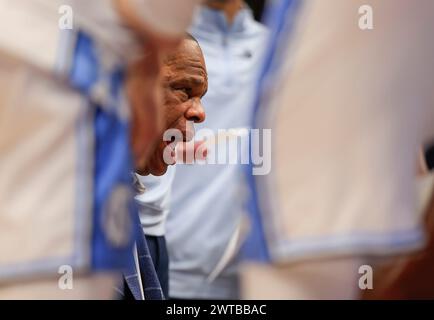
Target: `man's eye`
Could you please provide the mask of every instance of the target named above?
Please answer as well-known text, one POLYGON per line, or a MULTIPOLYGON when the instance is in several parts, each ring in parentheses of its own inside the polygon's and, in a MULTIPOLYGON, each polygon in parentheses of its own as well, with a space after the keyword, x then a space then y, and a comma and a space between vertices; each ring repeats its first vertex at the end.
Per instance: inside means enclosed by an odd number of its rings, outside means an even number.
POLYGON ((191 95, 191 90, 190 88, 182 87, 180 88, 175 88, 175 90, 183 93, 188 97, 192 96, 191 95))

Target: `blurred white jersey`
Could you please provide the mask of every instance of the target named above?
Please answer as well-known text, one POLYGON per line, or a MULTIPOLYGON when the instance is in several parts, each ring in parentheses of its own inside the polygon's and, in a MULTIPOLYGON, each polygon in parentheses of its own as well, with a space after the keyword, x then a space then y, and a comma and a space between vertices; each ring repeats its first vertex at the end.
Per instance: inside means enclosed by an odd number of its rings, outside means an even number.
MULTIPOLYGON (((130 30, 124 27, 114 9, 113 0, 22 0, 12 1, 0 0, 0 78, 0 284, 33 278, 57 275, 59 268, 65 265, 73 268, 75 273, 123 269, 132 261, 131 253, 134 236, 133 222, 134 218, 131 184, 132 161, 129 144, 129 119, 123 91, 124 68, 128 59, 135 56, 140 45, 130 30), (72 29, 62 29, 60 21, 72 12, 72 29)), ((138 10, 148 10, 145 3, 138 10)))
POLYGON ((128 259, 134 238, 130 173, 132 164, 129 149, 129 131, 125 100, 122 94, 122 58, 102 40, 94 29, 77 22, 84 18, 75 11, 77 26, 72 30, 60 30, 58 11, 62 1, 2 1, 0 3, 0 27, 5 30, 0 37, 0 174, 0 284, 57 275, 59 268, 68 266, 78 273, 107 270, 119 270, 128 265, 128 259))
MULTIPOLYGON (((73 39, 65 39, 65 32, 60 28, 73 27, 71 31, 84 30, 98 40, 99 45, 104 47, 106 55, 113 55, 127 59, 134 57, 139 53, 140 45, 132 31, 124 25, 116 11, 114 0, 26 0, 14 1, 0 0, 0 28, 9 31, 0 33, 0 48, 26 60, 36 66, 51 70, 57 67, 68 67, 63 65, 59 66, 59 53, 66 54, 73 39), (65 23, 69 18, 72 24, 65 23)), ((163 0, 125 0, 135 11, 139 19, 153 32, 168 37, 174 37, 181 36, 190 24, 195 6, 200 0, 185 0, 181 1, 163 0)))
POLYGON ((256 116, 256 127, 273 129, 273 167, 270 176, 258 176, 252 182, 252 189, 258 200, 252 204, 253 234, 246 247, 248 257, 283 263, 315 258, 345 255, 384 255, 400 253, 419 248, 424 244, 424 233, 421 218, 416 209, 416 174, 418 150, 434 134, 434 43, 431 38, 434 27, 434 2, 430 0, 411 2, 407 0, 335 0, 331 1, 315 0, 300 1, 283 0, 274 15, 274 39, 262 84, 262 94, 256 116), (363 22, 369 10, 364 4, 373 9, 373 29, 363 29, 363 22), (258 255, 258 248, 264 249, 258 255))

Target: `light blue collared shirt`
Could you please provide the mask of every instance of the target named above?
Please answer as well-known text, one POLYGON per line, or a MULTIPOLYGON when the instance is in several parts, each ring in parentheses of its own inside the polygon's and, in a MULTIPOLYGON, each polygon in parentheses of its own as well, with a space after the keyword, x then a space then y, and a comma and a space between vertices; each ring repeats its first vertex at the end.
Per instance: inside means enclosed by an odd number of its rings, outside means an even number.
MULTIPOLYGON (((216 280, 210 283, 208 278, 221 259, 241 219, 244 196, 243 165, 209 165, 178 165, 173 187, 171 209, 167 223, 167 236, 170 260, 170 296, 176 298, 237 298, 238 292, 235 261, 225 268, 216 280)), ((246 8, 239 12, 232 25, 228 24, 225 16, 222 12, 203 7, 198 12, 190 31, 198 40, 204 53, 209 77, 209 91, 202 101, 207 115, 205 122, 197 126, 197 130, 208 128, 217 133, 217 129, 249 128, 251 121, 255 86, 262 59, 262 52, 265 47, 267 32, 265 28, 254 20, 251 11, 246 8)))

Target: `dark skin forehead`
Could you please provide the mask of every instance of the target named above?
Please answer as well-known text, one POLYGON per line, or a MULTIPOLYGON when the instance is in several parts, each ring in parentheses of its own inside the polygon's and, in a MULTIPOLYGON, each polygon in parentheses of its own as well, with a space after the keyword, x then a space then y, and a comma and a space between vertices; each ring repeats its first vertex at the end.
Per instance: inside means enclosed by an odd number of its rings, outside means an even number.
POLYGON ((176 52, 168 56, 165 60, 163 66, 163 79, 166 86, 187 86, 192 89, 192 95, 200 98, 204 96, 208 88, 208 79, 204 57, 199 45, 193 40, 189 39, 185 39, 176 52))

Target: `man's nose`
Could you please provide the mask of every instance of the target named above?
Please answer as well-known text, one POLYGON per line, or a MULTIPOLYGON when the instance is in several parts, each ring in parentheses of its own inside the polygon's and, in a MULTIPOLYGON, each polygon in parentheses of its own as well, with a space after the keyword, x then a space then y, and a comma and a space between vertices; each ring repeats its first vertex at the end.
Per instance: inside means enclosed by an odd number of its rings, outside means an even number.
POLYGON ((202 105, 201 100, 200 98, 194 98, 191 105, 187 110, 185 116, 187 120, 192 121, 195 123, 202 123, 205 119, 206 118, 205 111, 202 105))

